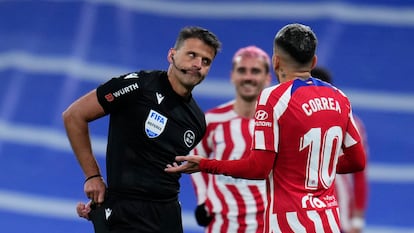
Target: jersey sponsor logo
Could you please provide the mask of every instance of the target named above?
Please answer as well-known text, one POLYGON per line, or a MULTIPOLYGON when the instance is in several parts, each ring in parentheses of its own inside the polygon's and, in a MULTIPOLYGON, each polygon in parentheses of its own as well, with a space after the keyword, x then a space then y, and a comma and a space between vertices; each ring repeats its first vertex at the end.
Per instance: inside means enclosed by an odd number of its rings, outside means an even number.
POLYGON ((133 91, 138 89, 139 88, 138 83, 134 83, 132 84, 127 86, 120 89, 113 93, 112 93, 115 98, 117 98, 121 96, 129 93, 133 91))
POLYGON ((145 125, 145 131, 147 135, 149 138, 153 138, 157 137, 164 131, 168 118, 157 112, 151 109, 146 120, 145 125))
POLYGON ((262 110, 258 110, 255 114, 255 119, 259 121, 263 121, 267 119, 268 117, 268 113, 266 111, 262 110))
POLYGON ((255 124, 255 126, 261 127, 259 126, 266 127, 272 127, 272 122, 260 121, 256 121, 255 124))
POLYGON ((131 92, 139 88, 138 84, 136 83, 129 85, 118 90, 112 93, 109 93, 105 95, 105 99, 109 102, 111 102, 117 98, 121 96, 131 92))
POLYGON ((111 102, 115 99, 113 95, 111 94, 113 93, 110 93, 105 95, 105 99, 109 102, 111 102))
POLYGON ((314 197, 313 194, 308 194, 302 197, 302 208, 307 209, 305 208, 309 208, 309 204, 311 208, 324 208, 328 206, 321 200, 317 197, 314 197))
POLYGON ((195 140, 195 135, 193 131, 189 130, 187 130, 184 134, 184 141, 186 145, 186 146, 190 148, 194 144, 195 140))
POLYGON ((267 112, 263 110, 257 110, 255 114, 255 126, 272 127, 272 122, 267 121, 269 116, 267 112))
POLYGON ((341 113, 341 110, 339 102, 333 98, 327 97, 329 98, 323 97, 319 97, 310 100, 307 102, 302 104, 302 109, 305 113, 307 116, 311 116, 314 113, 319 111, 326 110, 336 111, 340 113, 341 113))

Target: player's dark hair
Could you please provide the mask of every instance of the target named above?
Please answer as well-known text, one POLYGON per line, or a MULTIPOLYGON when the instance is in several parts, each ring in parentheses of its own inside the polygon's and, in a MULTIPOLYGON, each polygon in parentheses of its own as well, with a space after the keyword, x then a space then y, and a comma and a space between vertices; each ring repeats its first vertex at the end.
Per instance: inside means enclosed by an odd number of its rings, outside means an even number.
POLYGON ((183 43, 186 40, 192 38, 196 38, 201 40, 206 44, 211 47, 215 50, 215 56, 221 49, 221 43, 216 35, 211 32, 208 30, 201 27, 195 26, 189 26, 182 28, 177 38, 175 43, 174 48, 178 49, 183 43))
POLYGON ((296 23, 292 24, 289 24, 280 29, 276 35, 274 39, 274 46, 280 48, 292 57, 296 61, 300 64, 305 64, 311 61, 315 53, 316 48, 317 44, 317 40, 316 36, 309 26, 304 25, 296 23))
POLYGON ((332 84, 332 80, 330 72, 326 69, 321 67, 315 67, 315 68, 311 70, 311 76, 315 78, 317 78, 321 80, 332 84))

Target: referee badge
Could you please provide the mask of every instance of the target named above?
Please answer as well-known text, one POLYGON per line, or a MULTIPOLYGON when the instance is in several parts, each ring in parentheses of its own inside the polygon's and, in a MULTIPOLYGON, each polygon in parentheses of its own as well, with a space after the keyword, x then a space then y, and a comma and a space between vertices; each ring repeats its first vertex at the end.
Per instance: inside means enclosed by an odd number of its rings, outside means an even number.
POLYGON ((186 145, 186 146, 190 148, 192 146, 193 146, 195 139, 195 135, 193 131, 189 130, 187 130, 184 134, 184 141, 186 145))
POLYGON ((157 137, 164 131, 168 118, 157 112, 151 109, 146 120, 145 125, 145 129, 146 135, 150 138, 155 138, 157 137))

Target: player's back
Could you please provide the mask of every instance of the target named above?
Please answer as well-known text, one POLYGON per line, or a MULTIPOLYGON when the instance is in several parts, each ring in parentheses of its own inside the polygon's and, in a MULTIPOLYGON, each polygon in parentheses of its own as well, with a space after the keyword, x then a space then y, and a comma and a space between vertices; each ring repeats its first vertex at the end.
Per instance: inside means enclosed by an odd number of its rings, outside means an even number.
POLYGON ((274 171, 278 178, 286 178, 285 173, 289 174, 289 182, 282 182, 277 187, 284 187, 289 196, 296 195, 296 197, 302 199, 302 197, 310 193, 316 197, 333 194, 330 190, 335 177, 335 169, 333 169, 339 155, 348 122, 349 110, 349 103, 345 97, 336 89, 317 80, 310 79, 308 82, 297 79, 293 82, 288 91, 291 95, 288 99, 280 98, 275 109, 278 110, 285 108, 283 112, 276 111, 278 115, 277 124, 279 127, 279 137, 277 163, 274 171))
POLYGON ((333 183, 335 178, 337 160, 346 135, 349 123, 350 104, 346 96, 340 91, 331 85, 316 79, 311 78, 306 80, 297 79, 264 90, 259 100, 256 118, 256 138, 260 136, 262 130, 264 144, 260 146, 260 140, 256 139, 255 148, 275 151, 277 155, 273 171, 269 180, 268 193, 271 198, 271 209, 270 223, 278 222, 270 228, 276 231, 289 232, 293 229, 314 233, 315 229, 328 228, 335 232, 339 230, 339 218, 333 183), (271 120, 260 121, 260 114, 267 115, 271 120))

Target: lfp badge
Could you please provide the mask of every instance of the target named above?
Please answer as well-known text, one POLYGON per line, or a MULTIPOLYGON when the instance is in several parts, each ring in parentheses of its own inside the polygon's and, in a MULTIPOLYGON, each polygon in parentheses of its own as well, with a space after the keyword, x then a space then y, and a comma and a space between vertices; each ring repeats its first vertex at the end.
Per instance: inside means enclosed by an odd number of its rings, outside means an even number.
POLYGON ((153 138, 157 137, 164 131, 168 118, 157 112, 151 109, 145 123, 145 131, 147 135, 149 138, 153 138))

